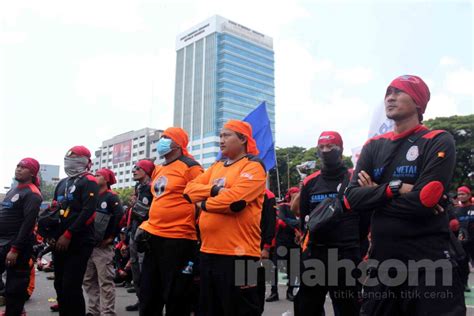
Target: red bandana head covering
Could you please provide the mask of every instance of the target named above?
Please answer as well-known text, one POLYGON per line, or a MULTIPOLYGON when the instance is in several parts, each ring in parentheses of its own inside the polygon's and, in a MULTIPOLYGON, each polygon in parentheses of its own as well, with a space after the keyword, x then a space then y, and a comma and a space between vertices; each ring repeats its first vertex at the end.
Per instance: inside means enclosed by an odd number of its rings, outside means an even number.
POLYGON ((102 168, 96 172, 96 175, 101 175, 110 186, 116 183, 116 180, 114 172, 111 170, 106 168, 102 168))
POLYGON ((82 146, 74 146, 67 152, 66 156, 70 156, 72 154, 77 154, 75 155, 86 157, 90 159, 91 158, 91 154, 89 150, 86 147, 82 146))
POLYGON ((165 130, 162 135, 168 137, 178 145, 182 150, 182 154, 191 158, 193 158, 193 156, 188 152, 187 148, 189 140, 188 135, 184 129, 176 127, 170 127, 165 130))
POLYGON ((390 83, 389 87, 393 87, 403 91, 409 95, 414 101, 419 108, 421 114, 424 114, 427 104, 430 99, 430 92, 428 87, 424 81, 420 77, 412 75, 404 75, 395 79, 390 83))
POLYGON ((258 155, 259 151, 257 147, 256 143, 252 135, 252 126, 248 123, 243 121, 237 120, 230 120, 222 127, 228 129, 241 134, 245 136, 247 140, 247 153, 253 155, 258 155))
POLYGON ((40 167, 40 165, 38 161, 33 158, 23 158, 18 164, 18 165, 27 169, 32 173, 33 179, 33 184, 38 187, 40 186, 39 176, 38 175, 40 167))
POLYGON ((343 149, 343 141, 341 136, 338 132, 332 131, 325 131, 320 134, 318 141, 318 145, 323 144, 332 144, 338 146, 342 149, 343 149))
POLYGON ((461 192, 465 193, 469 195, 471 195, 471 191, 469 187, 465 186, 462 186, 458 188, 457 191, 457 192, 461 192))
POLYGON ((144 170, 145 173, 149 176, 151 176, 155 168, 155 166, 153 162, 149 160, 145 159, 141 160, 140 160, 134 165, 144 170))
POLYGON ((293 187, 289 188, 286 195, 285 196, 285 200, 288 202, 290 202, 292 196, 295 194, 300 192, 300 189, 297 187, 293 187))

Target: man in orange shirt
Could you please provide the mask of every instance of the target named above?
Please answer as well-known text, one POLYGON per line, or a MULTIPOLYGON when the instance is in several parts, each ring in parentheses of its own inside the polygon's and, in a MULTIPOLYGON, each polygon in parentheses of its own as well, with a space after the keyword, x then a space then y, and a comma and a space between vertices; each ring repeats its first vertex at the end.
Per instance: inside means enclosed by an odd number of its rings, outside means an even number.
POLYGON ((148 219, 142 223, 136 235, 145 232, 149 234, 148 244, 149 248, 145 255, 141 273, 141 278, 139 295, 140 315, 161 315, 166 304, 166 315, 190 315, 191 301, 189 295, 186 295, 192 283, 192 267, 197 249, 196 218, 195 206, 187 202, 183 196, 183 192, 188 182, 194 179, 203 172, 202 168, 187 151, 188 135, 183 129, 172 127, 165 130, 157 145, 158 154, 166 159, 162 166, 156 166, 152 176, 151 190, 153 197, 148 219))
POLYGON ((189 183, 184 192, 187 199, 193 203, 197 203, 202 210, 199 221, 202 244, 200 260, 201 276, 200 302, 203 315, 209 316, 248 315, 260 315, 261 311, 256 283, 255 279, 242 286, 236 284, 236 262, 244 260, 248 263, 258 261, 261 254, 260 246, 261 238, 260 222, 266 181, 266 174, 264 164, 256 157, 258 153, 250 124, 235 120, 230 120, 224 126, 220 134, 220 148, 225 159, 216 162, 206 172, 189 183))

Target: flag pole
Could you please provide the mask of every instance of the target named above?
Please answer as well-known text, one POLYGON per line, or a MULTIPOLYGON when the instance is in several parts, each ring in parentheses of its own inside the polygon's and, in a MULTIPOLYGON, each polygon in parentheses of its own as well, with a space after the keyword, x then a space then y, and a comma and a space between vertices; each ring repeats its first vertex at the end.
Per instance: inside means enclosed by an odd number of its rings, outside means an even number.
POLYGON ((276 152, 276 149, 274 148, 275 155, 276 169, 277 183, 278 197, 281 198, 281 195, 280 180, 278 166, 278 160, 276 152))

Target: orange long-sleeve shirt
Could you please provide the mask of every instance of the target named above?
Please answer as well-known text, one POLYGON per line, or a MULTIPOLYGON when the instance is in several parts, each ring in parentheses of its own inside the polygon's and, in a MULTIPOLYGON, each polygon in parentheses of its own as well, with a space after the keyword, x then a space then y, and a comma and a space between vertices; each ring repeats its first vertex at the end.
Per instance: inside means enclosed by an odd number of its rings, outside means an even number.
POLYGON ((140 228, 154 235, 167 238, 180 238, 193 240, 197 239, 195 223, 195 205, 189 203, 183 196, 183 192, 188 182, 200 175, 203 171, 202 167, 194 160, 185 156, 183 156, 166 165, 156 166, 152 176, 151 191, 153 195, 153 199, 149 213, 149 219, 141 224, 140 228))
POLYGON ((201 251, 205 253, 237 256, 247 256, 260 257, 260 224, 266 180, 266 173, 263 164, 258 158, 249 155, 227 166, 224 161, 217 162, 204 173, 189 183, 184 191, 185 197, 192 203, 201 202, 202 210, 199 222, 202 242, 201 251), (220 187, 225 188, 218 193, 220 187))

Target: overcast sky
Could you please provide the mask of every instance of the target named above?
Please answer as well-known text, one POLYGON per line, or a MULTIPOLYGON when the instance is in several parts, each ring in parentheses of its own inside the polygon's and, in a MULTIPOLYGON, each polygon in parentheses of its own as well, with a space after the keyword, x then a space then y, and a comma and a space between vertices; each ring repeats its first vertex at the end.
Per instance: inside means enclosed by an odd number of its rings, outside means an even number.
POLYGON ((175 36, 216 13, 274 38, 276 90, 276 142, 278 147, 295 146, 313 147, 321 131, 329 129, 340 131, 345 142, 346 153, 365 142, 372 110, 381 103, 387 85, 394 77, 404 74, 420 75, 429 85, 432 95, 425 117, 473 114, 473 9, 471 1, 316 1, 225 1, 221 0, 197 1, 185 0, 149 1, 50 1, 0 1, 0 192, 9 185, 17 162, 23 157, 31 156, 46 164, 62 164, 64 154, 73 145, 82 144, 95 151, 102 141, 120 133, 147 126, 164 129, 172 124, 175 66, 175 36))

